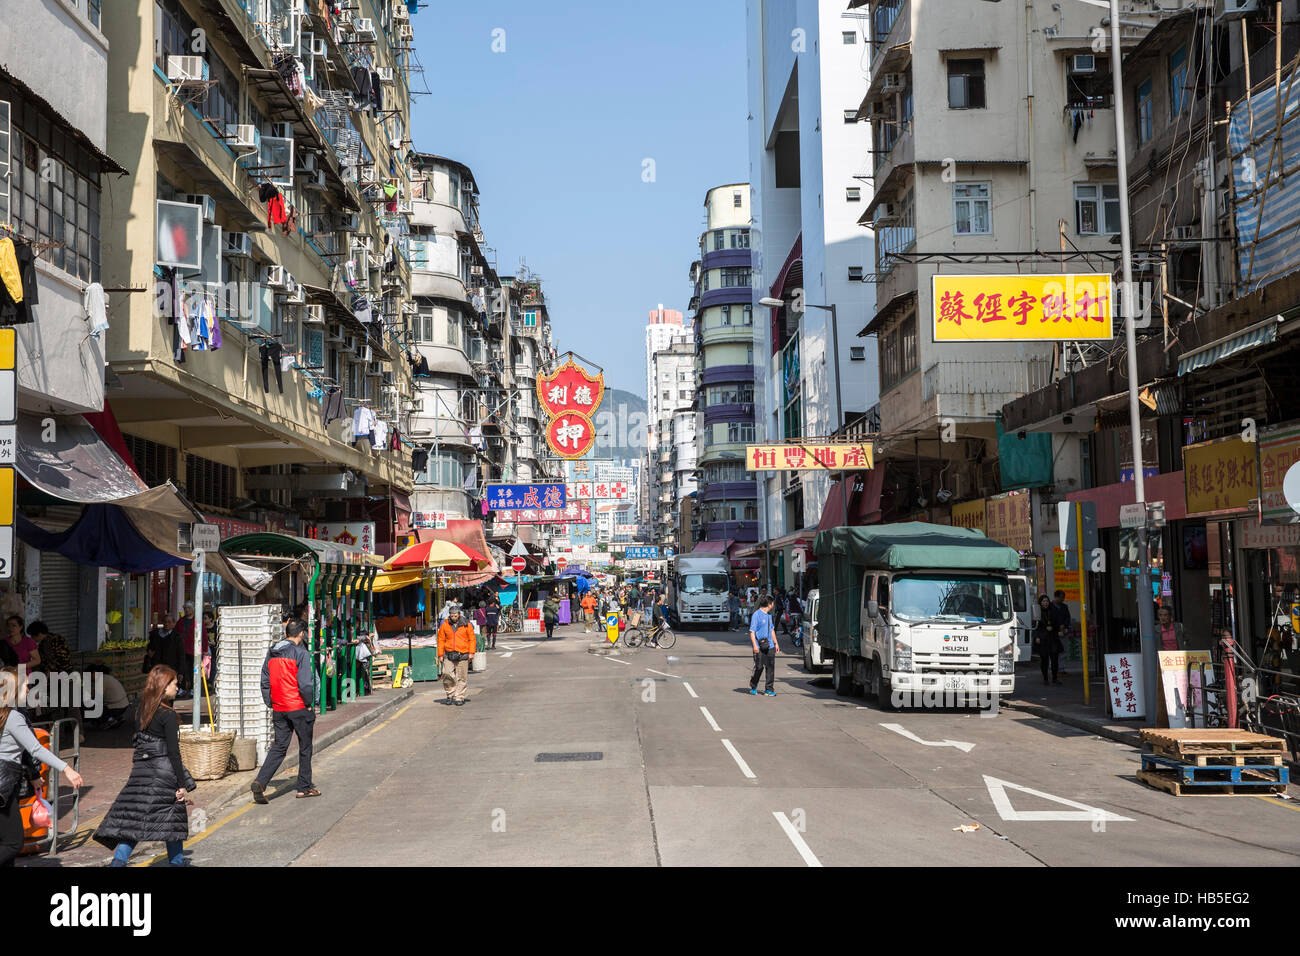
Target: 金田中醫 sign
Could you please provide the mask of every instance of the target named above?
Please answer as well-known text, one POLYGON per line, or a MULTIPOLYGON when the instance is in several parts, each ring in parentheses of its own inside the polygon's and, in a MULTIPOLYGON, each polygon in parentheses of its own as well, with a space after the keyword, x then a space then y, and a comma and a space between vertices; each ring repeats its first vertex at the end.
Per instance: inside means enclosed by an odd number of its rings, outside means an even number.
POLYGON ((1112 319, 1115 300, 1112 278, 1105 274, 1054 274, 1046 275, 934 275, 932 285, 934 341, 1059 341, 1110 340, 1113 335, 1112 319))

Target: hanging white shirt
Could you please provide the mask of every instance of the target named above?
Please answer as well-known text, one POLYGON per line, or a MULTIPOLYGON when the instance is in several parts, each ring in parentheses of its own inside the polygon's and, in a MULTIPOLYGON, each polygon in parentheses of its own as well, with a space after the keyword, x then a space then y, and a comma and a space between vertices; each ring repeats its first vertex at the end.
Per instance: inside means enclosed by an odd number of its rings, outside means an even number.
POLYGON ((388 427, 386 422, 380 419, 376 419, 373 426, 374 438, 374 447, 382 449, 386 445, 387 433, 388 427))
POLYGON ((84 308, 91 324, 90 336, 98 336, 109 328, 107 314, 108 297, 101 283, 95 282, 86 287, 83 298, 84 308))
POLYGON ((376 420, 373 411, 368 407, 363 405, 357 407, 354 413, 353 420, 353 431, 355 436, 359 437, 368 434, 374 430, 376 420))

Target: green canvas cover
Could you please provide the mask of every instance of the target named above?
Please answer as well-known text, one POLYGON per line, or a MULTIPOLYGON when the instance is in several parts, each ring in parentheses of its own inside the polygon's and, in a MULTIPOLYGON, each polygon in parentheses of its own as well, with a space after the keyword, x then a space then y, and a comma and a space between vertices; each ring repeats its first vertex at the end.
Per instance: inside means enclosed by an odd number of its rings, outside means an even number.
POLYGON ((822 646, 846 653, 855 653, 859 645, 862 577, 867 570, 929 569, 969 570, 1014 572, 1020 568, 1020 558, 1016 550, 989 540, 980 531, 918 522, 864 527, 841 527, 817 533, 813 548, 817 555, 821 596, 818 629, 822 646))

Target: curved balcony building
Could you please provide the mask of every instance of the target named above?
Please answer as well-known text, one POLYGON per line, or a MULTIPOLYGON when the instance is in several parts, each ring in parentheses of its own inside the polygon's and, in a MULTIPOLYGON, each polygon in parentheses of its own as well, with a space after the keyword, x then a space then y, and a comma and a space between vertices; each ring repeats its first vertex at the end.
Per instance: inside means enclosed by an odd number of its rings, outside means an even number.
POLYGON ((749 184, 731 184, 710 189, 705 197, 706 229, 699 239, 699 258, 692 266, 694 325, 698 358, 697 419, 698 522, 704 542, 749 543, 759 540, 757 484, 745 470, 745 446, 755 440, 754 359, 749 184))

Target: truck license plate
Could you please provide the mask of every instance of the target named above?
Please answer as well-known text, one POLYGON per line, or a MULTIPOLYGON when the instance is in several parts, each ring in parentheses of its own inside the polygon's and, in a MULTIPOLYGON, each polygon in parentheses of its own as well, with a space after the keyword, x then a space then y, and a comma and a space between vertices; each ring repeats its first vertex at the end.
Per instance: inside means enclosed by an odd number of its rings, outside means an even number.
POLYGON ((953 690, 962 688, 964 684, 964 678, 960 676, 947 676, 945 679, 945 689, 953 690))

